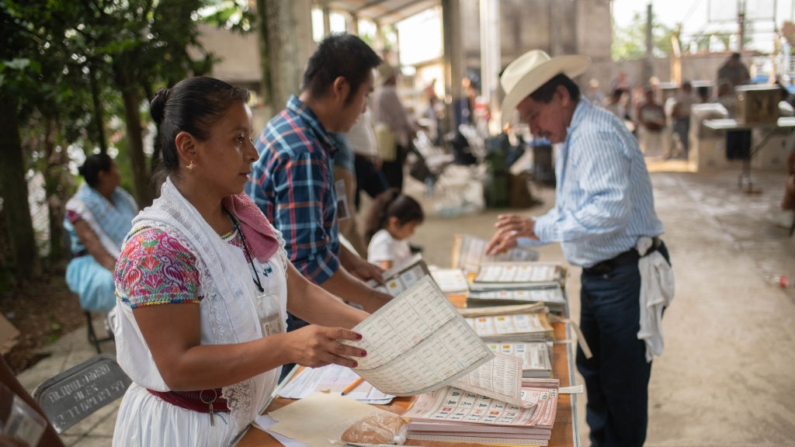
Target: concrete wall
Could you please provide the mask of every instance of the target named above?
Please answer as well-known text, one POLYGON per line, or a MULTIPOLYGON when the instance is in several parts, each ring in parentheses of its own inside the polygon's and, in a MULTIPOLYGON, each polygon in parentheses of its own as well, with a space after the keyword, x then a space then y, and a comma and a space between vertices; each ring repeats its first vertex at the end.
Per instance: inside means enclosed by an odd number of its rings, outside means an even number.
MULTIPOLYGON (((575 2, 558 0, 500 0, 500 13, 501 66, 506 66, 517 57, 532 49, 541 49, 551 55, 574 54, 585 54, 596 60, 610 57, 611 31, 610 0, 579 0, 575 2)), ((470 69, 479 70, 480 64, 480 13, 478 0, 461 0, 461 12, 464 29, 463 43, 466 64, 470 69)))
MULTIPOLYGON (((631 85, 648 85, 648 80, 641 79, 643 60, 633 60, 614 62, 609 58, 603 58, 597 59, 592 57, 592 67, 577 80, 582 88, 587 88, 588 81, 592 78, 598 80, 601 88, 606 94, 609 90, 611 81, 621 72, 625 72, 631 85)), ((682 79, 692 81, 703 80, 715 82, 718 69, 732 53, 726 52, 721 53, 715 53, 688 55, 684 55, 682 59, 682 79)), ((652 65, 653 75, 658 77, 661 82, 671 82, 670 58, 665 58, 655 58, 652 65)), ((746 65, 750 65, 751 58, 756 52, 744 52, 742 58, 746 65)))
MULTIPOLYGON (((235 84, 259 84, 261 80, 260 73, 260 57, 256 33, 251 33, 244 35, 203 23, 197 24, 199 35, 198 40, 206 51, 213 53, 213 55, 221 60, 214 65, 211 76, 235 84)), ((203 58, 203 54, 199 53, 196 49, 189 49, 189 53, 193 59, 203 58)))

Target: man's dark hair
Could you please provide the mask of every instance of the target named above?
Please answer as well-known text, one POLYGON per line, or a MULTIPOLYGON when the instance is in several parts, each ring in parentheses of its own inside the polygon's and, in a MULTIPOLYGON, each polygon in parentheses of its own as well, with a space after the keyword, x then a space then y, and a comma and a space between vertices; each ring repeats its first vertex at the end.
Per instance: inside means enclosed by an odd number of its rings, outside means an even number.
POLYGON ((732 53, 731 58, 732 59, 738 61, 741 59, 741 54, 738 52, 734 52, 736 53, 732 53))
POLYGON ((558 86, 563 86, 567 89, 572 100, 576 102, 580 100, 580 89, 569 77, 564 74, 558 74, 544 84, 532 93, 529 96, 536 102, 541 102, 545 104, 550 103, 558 86))
POLYGON ((345 103, 349 103, 374 68, 381 64, 382 60, 368 45, 357 36, 344 33, 330 35, 321 41, 313 55, 309 59, 303 78, 302 90, 308 91, 312 97, 318 98, 323 96, 338 77, 345 77, 351 88, 345 103))

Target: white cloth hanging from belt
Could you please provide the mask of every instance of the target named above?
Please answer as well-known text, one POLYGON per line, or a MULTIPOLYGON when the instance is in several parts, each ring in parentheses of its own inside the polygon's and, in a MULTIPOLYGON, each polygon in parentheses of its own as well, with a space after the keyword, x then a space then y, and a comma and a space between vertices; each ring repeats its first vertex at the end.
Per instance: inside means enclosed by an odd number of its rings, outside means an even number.
POLYGON ((651 362, 654 355, 659 356, 663 353, 664 345, 662 326, 662 311, 673 301, 675 284, 672 268, 663 255, 658 250, 646 255, 653 245, 652 239, 647 237, 641 237, 636 245, 636 249, 641 256, 638 266, 641 278, 640 303, 640 329, 637 335, 638 339, 643 340, 646 346, 646 362, 651 362))

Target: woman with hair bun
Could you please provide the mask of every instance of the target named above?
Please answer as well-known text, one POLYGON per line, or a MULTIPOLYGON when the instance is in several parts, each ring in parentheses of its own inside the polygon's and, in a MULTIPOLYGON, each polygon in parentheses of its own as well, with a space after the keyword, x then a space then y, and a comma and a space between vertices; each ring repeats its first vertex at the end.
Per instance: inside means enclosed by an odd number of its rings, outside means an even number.
POLYGON ((80 297, 81 307, 86 311, 108 313, 116 304, 114 277, 115 264, 125 237, 131 228, 131 221, 139 211, 132 196, 120 187, 121 178, 117 167, 107 154, 95 154, 88 157, 78 171, 85 181, 76 194, 67 202, 64 225, 70 237, 72 259, 67 267, 66 278, 69 288, 80 297))
POLYGON ((362 336, 350 330, 369 314, 350 307, 305 279, 287 259, 281 234, 273 229, 258 207, 243 192, 258 154, 252 142, 252 116, 247 104, 248 92, 207 76, 185 79, 169 90, 161 89, 151 102, 151 114, 159 128, 166 179, 158 199, 135 219, 116 267, 117 317, 115 330, 118 362, 133 381, 121 402, 114 434, 114 446, 228 446, 260 414, 276 386, 282 365, 292 363, 313 367, 334 363, 353 368, 366 351, 343 344, 339 340, 360 340, 362 336), (287 310, 313 324, 285 334, 287 310))

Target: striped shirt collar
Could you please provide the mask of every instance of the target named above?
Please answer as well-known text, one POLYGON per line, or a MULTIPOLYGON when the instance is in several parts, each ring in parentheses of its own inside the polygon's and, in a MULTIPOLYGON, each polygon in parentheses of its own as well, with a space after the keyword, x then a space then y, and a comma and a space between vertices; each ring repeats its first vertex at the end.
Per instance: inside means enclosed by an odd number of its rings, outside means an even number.
POLYGON ((582 96, 578 103, 572 116, 571 122, 567 128, 567 135, 577 128, 577 127, 582 121, 588 113, 588 110, 593 106, 584 98, 582 96))
POLYGON ((296 95, 291 95, 286 105, 286 109, 300 117, 306 124, 317 136, 322 143, 323 148, 332 156, 335 154, 338 148, 335 142, 310 107, 303 102, 296 95))

